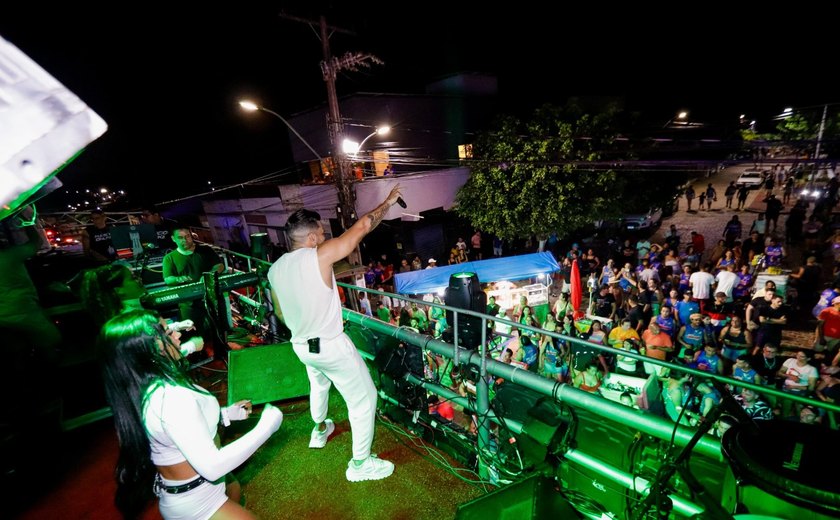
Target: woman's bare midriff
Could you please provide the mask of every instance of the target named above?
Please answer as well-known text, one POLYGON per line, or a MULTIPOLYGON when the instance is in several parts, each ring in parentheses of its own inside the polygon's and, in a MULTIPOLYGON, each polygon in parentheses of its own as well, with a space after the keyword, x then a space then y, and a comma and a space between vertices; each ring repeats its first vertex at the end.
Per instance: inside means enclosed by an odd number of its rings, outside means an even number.
POLYGON ((187 480, 192 479, 198 476, 197 472, 195 470, 187 461, 184 461, 173 465, 161 466, 157 466, 158 471, 161 476, 162 477, 168 480, 187 480))

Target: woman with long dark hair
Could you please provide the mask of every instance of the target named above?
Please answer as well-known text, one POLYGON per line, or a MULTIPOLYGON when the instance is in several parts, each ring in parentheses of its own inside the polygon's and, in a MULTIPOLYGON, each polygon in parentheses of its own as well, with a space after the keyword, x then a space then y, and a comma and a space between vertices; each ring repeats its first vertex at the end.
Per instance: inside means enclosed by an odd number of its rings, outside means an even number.
MULTIPOLYGON (((88 311, 98 327, 117 315, 130 310, 143 310, 140 299, 146 292, 145 288, 127 265, 117 262, 108 265, 83 271, 80 289, 80 298, 83 305, 88 311)), ((181 342, 181 352, 185 356, 204 349, 204 342, 202 336, 193 334, 191 338, 181 342)), ((172 321, 166 326, 170 334, 174 331, 182 332, 195 330, 195 324, 190 320, 172 321)))
POLYGON ((114 317, 105 324, 100 335, 104 381, 107 399, 112 408, 120 449, 116 472, 117 483, 116 504, 126 518, 136 517, 154 493, 158 498, 160 513, 167 519, 254 518, 238 504, 238 483, 226 495, 225 476, 248 459, 280 426, 283 416, 279 409, 267 403, 254 429, 220 449, 217 423, 248 419, 251 413, 251 403, 243 400, 222 409, 214 396, 191 381, 180 351, 180 332, 167 330, 157 314, 149 311, 133 310, 114 317))

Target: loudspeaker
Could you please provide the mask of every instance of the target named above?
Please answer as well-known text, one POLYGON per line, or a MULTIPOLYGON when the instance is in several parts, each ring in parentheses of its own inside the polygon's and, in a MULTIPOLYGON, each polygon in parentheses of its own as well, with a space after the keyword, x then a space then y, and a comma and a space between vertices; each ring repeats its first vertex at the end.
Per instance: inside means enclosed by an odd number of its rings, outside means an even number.
POLYGON ((264 260, 268 260, 268 253, 270 246, 270 244, 267 233, 261 232, 259 233, 252 233, 249 238, 250 238, 251 246, 250 250, 251 256, 264 260))
POLYGON ((410 373, 420 378, 424 378, 424 370, 422 350, 418 345, 399 343, 395 346, 391 345, 381 348, 375 358, 374 363, 379 373, 380 389, 409 409, 414 410, 422 410, 427 408, 426 391, 421 387, 410 384, 405 379, 406 374, 410 373))
MULTIPOLYGON (((629 451, 634 442, 636 431, 629 427, 623 426, 580 408, 575 408, 572 412, 572 422, 568 425, 572 430, 572 444, 575 448, 616 468, 629 473, 629 451)), ((600 518, 603 512, 611 513, 616 518, 624 518, 626 506, 625 496, 628 491, 619 484, 582 465, 564 459, 560 468, 560 477, 568 496, 577 508, 591 518, 600 518)))
POLYGON ((585 466, 564 459, 560 466, 559 476, 563 486, 563 492, 576 509, 590 519, 613 518, 625 518, 625 495, 628 491, 618 484, 585 466))
POLYGON ((839 437, 836 431, 805 424, 782 421, 757 421, 758 427, 752 428, 742 425, 733 426, 722 439, 722 448, 738 481, 749 486, 741 502, 748 507, 750 513, 767 514, 768 502, 764 496, 769 494, 793 506, 788 510, 799 510, 802 518, 840 517, 840 482, 835 478, 826 478, 827 472, 836 468, 840 459, 836 449, 825 449, 829 446, 836 447, 839 437))
POLYGON ((463 504, 458 507, 455 520, 485 520, 489 519, 508 520, 521 520, 555 518, 572 519, 581 517, 563 496, 555 488, 554 482, 540 475, 536 474, 521 481, 501 488, 486 495, 463 504))
POLYGON ((568 411, 550 397, 541 397, 534 406, 530 408, 523 424, 522 435, 518 439, 522 460, 526 467, 533 467, 545 461, 548 455, 556 455, 559 451, 559 444, 566 432, 569 421, 568 411))
POLYGON ((524 423, 528 417, 528 411, 544 396, 540 393, 522 386, 509 382, 505 382, 496 389, 496 394, 492 404, 496 414, 504 418, 512 419, 520 423, 524 423))
POLYGON ((294 352, 291 343, 286 342, 281 344, 252 347, 241 350, 231 350, 228 354, 228 403, 232 403, 248 398, 255 404, 307 396, 309 392, 309 382, 305 367, 294 352))
MULTIPOLYGON (((479 279, 475 273, 457 273, 450 276, 449 285, 445 292, 445 303, 449 306, 486 314, 487 298, 486 294, 481 289, 479 279)), ((459 346, 466 348, 477 348, 481 342, 481 318, 459 314, 458 319, 458 334, 459 346)), ((446 317, 447 323, 451 328, 455 325, 454 312, 446 310, 446 317)))

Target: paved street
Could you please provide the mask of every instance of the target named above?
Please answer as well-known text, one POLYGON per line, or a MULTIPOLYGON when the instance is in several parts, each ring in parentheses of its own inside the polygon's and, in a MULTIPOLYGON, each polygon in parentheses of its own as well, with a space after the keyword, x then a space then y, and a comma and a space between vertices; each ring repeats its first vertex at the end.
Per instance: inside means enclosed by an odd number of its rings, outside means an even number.
MULTIPOLYGON (((737 179, 744 170, 752 168, 751 163, 727 168, 709 178, 704 177, 696 180, 693 185, 698 195, 711 181, 718 195, 718 199, 713 205, 713 210, 697 210, 698 202, 697 197, 692 203, 693 210, 688 212, 685 198, 681 198, 679 210, 672 216, 663 220, 662 224, 650 240, 659 243, 664 243, 664 236, 669 230, 671 224, 675 224, 684 244, 689 240, 691 231, 697 231, 705 236, 706 254, 703 258, 707 260, 709 251, 722 236, 724 227, 733 215, 738 215, 743 227, 742 240, 748 236, 748 231, 759 213, 764 211, 765 205, 762 201, 765 195, 765 189, 751 190, 744 210, 725 209, 725 199, 723 195, 729 182, 737 179)), ((811 347, 813 342, 813 325, 809 323, 798 330, 793 325, 784 331, 782 344, 786 347, 811 347)), ((804 262, 801 250, 787 250, 788 257, 784 267, 796 269, 804 262)), ((782 236, 788 212, 793 205, 788 203, 779 218, 778 227, 782 236)), ((781 199, 782 192, 778 188, 773 192, 781 199)), ((732 204, 737 207, 737 198, 732 204)), ((764 167, 772 167, 771 163, 764 167)))
MULTIPOLYGON (((662 224, 650 240, 662 244, 671 224, 676 225, 682 244, 686 244, 690 239, 690 231, 696 231, 705 237, 707 255, 719 239, 723 238, 723 231, 726 224, 734 215, 738 215, 743 227, 742 240, 748 237, 748 231, 760 212, 763 212, 765 205, 762 201, 765 194, 765 189, 750 190, 745 210, 726 209, 724 193, 730 182, 736 180, 744 170, 752 168, 752 163, 727 168, 709 178, 702 177, 694 181, 693 186, 697 194, 706 189, 710 181, 717 192, 717 201, 714 202, 711 210, 698 210, 699 201, 696 197, 692 204, 692 211, 688 212, 685 196, 679 200, 679 210, 672 216, 663 220, 662 224)), ((786 213, 791 206, 787 206, 779 218, 778 229, 783 230, 786 213)), ((781 198, 781 190, 776 189, 777 197, 781 198)), ((737 207, 737 197, 733 202, 733 206, 737 207)), ((795 256, 794 261, 798 262, 799 258, 795 256)))

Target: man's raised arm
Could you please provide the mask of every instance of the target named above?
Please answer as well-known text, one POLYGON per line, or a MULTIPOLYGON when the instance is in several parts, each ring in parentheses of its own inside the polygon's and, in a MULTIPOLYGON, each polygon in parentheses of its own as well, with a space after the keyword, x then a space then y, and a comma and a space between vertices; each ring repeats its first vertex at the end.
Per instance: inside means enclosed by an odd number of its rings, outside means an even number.
POLYGON ((340 236, 326 241, 318 247, 318 257, 321 262, 327 262, 331 265, 348 256, 359 244, 363 238, 379 225, 390 207, 394 205, 401 194, 401 188, 398 184, 391 191, 387 198, 373 210, 363 216, 340 236))

